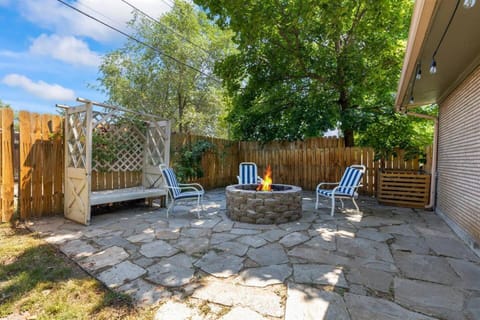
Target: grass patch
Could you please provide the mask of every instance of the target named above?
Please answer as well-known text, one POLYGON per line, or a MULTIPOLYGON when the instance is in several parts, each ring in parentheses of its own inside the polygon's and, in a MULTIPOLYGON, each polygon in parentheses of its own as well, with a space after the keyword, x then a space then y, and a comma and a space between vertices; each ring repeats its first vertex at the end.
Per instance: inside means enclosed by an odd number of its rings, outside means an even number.
POLYGON ((36 319, 152 319, 154 310, 135 308, 129 296, 113 292, 106 288, 99 282, 87 274, 52 246, 46 243, 24 228, 12 226, 8 224, 0 224, 0 318, 10 315, 28 315, 36 319))

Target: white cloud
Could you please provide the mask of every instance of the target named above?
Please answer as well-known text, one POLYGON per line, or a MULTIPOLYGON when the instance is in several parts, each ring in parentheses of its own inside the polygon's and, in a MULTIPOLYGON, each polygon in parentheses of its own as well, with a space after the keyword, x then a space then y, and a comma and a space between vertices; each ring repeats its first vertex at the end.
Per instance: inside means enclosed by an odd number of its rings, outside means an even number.
POLYGON ((36 38, 33 42, 29 49, 30 53, 40 55, 50 56, 58 60, 74 64, 75 65, 80 65, 96 67, 100 64, 101 60, 99 55, 89 49, 88 44, 72 36, 49 35, 43 34, 36 38))
MULTIPOLYGON (((58 34, 68 35, 85 36, 96 40, 100 42, 111 42, 122 37, 121 35, 97 22, 77 12, 55 0, 31 1, 33 0, 21 0, 21 11, 24 17, 32 22, 48 28, 58 34)), ((68 2, 80 10, 84 11, 101 20, 122 30, 126 30, 125 23, 132 19, 132 8, 121 1, 117 0, 79 0, 72 2, 68 2)), ((171 9, 165 2, 156 0, 129 0, 130 3, 145 12, 154 17, 158 17, 163 13, 171 9)))
POLYGON ((22 75, 16 74, 8 74, 2 79, 2 83, 9 86, 14 87, 19 87, 23 89, 37 97, 47 100, 75 100, 75 95, 73 90, 65 88, 57 84, 49 84, 43 81, 35 82, 28 78, 22 75))

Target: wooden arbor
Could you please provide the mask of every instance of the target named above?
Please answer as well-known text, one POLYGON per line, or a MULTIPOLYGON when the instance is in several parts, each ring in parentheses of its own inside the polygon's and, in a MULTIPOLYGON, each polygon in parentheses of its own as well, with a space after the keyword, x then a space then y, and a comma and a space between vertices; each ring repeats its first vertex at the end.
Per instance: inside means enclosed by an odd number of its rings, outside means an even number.
POLYGON ((166 195, 167 191, 162 176, 160 166, 169 164, 170 134, 170 122, 165 120, 156 120, 155 116, 142 114, 117 107, 82 99, 76 99, 83 104, 75 107, 58 106, 65 109, 65 185, 64 214, 67 218, 86 225, 90 224, 91 214, 91 206, 96 205, 145 198, 151 198, 166 195))

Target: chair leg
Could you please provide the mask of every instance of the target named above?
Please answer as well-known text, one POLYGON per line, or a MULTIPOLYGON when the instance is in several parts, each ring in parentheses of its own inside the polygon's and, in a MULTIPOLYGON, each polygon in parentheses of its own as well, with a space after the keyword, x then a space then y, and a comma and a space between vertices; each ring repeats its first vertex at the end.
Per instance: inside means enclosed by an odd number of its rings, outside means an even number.
POLYGON ((317 191, 316 194, 316 200, 315 209, 318 209, 319 200, 319 196, 317 191))
POLYGON ((342 207, 343 210, 344 208, 344 203, 342 198, 338 199, 340 200, 342 207))
POLYGON ((197 198, 197 218, 200 219, 200 213, 198 209, 200 209, 201 208, 203 212, 203 207, 202 198, 203 197, 199 196, 197 198))
POLYGON ((334 216, 335 204, 335 197, 333 194, 331 198, 332 199, 331 214, 332 218, 334 216))
POLYGON ((169 205, 168 204, 167 213, 167 220, 169 215, 171 208, 173 213, 173 209, 175 204, 175 200, 173 199, 171 199, 171 201, 169 205))
POLYGON ((352 201, 356 208, 358 214, 359 213, 360 213, 359 207, 358 206, 356 202, 354 197, 352 197, 352 201))

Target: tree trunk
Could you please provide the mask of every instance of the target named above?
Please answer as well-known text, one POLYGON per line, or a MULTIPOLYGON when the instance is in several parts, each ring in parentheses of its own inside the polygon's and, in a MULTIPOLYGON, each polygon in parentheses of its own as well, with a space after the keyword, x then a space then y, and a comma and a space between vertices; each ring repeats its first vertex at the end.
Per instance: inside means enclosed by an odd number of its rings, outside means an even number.
POLYGON ((182 96, 180 93, 180 92, 177 93, 178 103, 179 122, 179 132, 182 133, 184 132, 183 123, 184 107, 182 96))
MULTIPOLYGON (((339 103, 341 112, 343 115, 347 110, 351 108, 350 104, 348 100, 348 95, 345 88, 341 86, 340 91, 339 103)), ((354 141, 354 133, 353 129, 349 128, 342 128, 342 129, 344 136, 344 141, 345 147, 353 147, 355 146, 354 141)))
POLYGON ((354 139, 354 131, 350 129, 348 129, 343 131, 344 137, 344 141, 345 147, 353 147, 355 146, 354 139))

